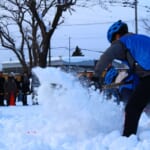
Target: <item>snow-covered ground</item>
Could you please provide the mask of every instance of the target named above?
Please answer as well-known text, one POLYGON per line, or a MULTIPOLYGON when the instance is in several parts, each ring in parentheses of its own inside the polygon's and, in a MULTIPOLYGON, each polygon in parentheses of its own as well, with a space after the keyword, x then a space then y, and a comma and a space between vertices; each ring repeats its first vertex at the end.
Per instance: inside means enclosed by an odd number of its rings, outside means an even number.
POLYGON ((60 69, 50 68, 43 69, 39 68, 35 68, 33 71, 37 74, 40 80, 41 84, 38 92, 39 96, 39 105, 31 105, 31 98, 29 95, 28 100, 29 106, 23 106, 19 103, 17 103, 17 106, 0 107, 0 132, 1 136, 0 141, 0 150, 119 150, 149 150, 150 146, 150 118, 144 112, 142 115, 140 121, 137 135, 133 135, 128 138, 121 136, 123 126, 124 112, 123 113, 124 106, 122 105, 119 106, 111 100, 106 102, 103 95, 98 92, 91 89, 86 89, 82 87, 77 78, 70 74, 61 71, 60 69), (51 83, 55 83, 60 84, 53 88, 51 83))

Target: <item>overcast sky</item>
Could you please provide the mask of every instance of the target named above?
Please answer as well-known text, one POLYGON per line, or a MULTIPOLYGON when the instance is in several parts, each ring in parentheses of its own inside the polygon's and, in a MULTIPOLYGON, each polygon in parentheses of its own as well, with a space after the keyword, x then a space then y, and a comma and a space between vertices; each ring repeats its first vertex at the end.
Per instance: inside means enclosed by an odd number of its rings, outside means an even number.
MULTIPOLYGON (((69 36, 70 38, 70 47, 71 53, 73 52, 74 48, 78 45, 84 51, 82 51, 86 56, 99 57, 99 53, 96 51, 104 51, 109 45, 109 44, 106 37, 108 27, 115 21, 119 20, 120 19, 127 22, 129 26, 129 31, 134 32, 135 32, 135 9, 133 8, 129 8, 121 7, 117 6, 109 7, 109 10, 105 10, 100 7, 98 5, 92 8, 81 8, 76 9, 76 11, 73 15, 66 18, 66 20, 65 24, 58 29, 53 37, 52 44, 52 56, 65 55, 69 55, 68 51, 69 47, 69 36), (62 47, 66 47, 65 51, 62 47), (58 47, 61 47, 61 48, 58 49, 58 47)), ((145 2, 149 3, 148 7, 149 5, 150 7, 150 1, 146 0, 141 0, 138 7, 138 32, 140 33, 144 33, 145 35, 145 31, 143 28, 142 19, 147 17, 148 15, 145 8, 142 6, 145 6, 145 2)))
MULTIPOLYGON (((53 36, 51 43, 51 55, 52 57, 57 56, 69 56, 69 51, 71 55, 72 54, 74 50, 75 47, 78 46, 82 49, 82 53, 86 56, 89 56, 95 58, 99 58, 100 54, 100 52, 103 52, 109 45, 109 44, 106 37, 107 31, 107 30, 112 23, 120 19, 127 22, 129 26, 129 31, 134 32, 135 32, 135 10, 136 9, 127 7, 113 6, 114 7, 108 6, 109 10, 102 9, 99 5, 96 6, 91 7, 93 8, 75 8, 76 11, 71 14, 73 15, 67 14, 69 13, 65 14, 65 23, 57 28, 57 29, 53 36)), ((148 18, 148 12, 146 12, 145 4, 150 7, 150 0, 140 0, 140 2, 138 6, 138 32, 144 34, 142 33, 146 34, 145 30, 143 29, 143 25, 141 19, 146 18, 148 18)), ((16 59, 14 54, 11 52, 7 50, 8 51, 1 50, 0 61, 1 62, 5 61, 14 60, 16 59)))

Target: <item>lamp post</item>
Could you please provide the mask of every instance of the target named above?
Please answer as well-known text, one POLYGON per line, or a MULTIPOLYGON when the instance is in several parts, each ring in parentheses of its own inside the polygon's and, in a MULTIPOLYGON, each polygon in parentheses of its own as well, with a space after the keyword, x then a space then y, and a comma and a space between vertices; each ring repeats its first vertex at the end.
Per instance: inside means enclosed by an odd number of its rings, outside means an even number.
POLYGON ((134 4, 135 6, 135 32, 137 35, 138 31, 138 21, 137 8, 137 0, 135 0, 134 4))
POLYGON ((123 7, 127 7, 127 6, 135 9, 135 16, 134 14, 135 18, 134 16, 135 20, 135 32, 137 35, 138 31, 138 19, 137 6, 138 1, 137 0, 133 0, 135 1, 133 3, 129 2, 125 2, 127 1, 123 2, 123 7))
POLYGON ((68 68, 70 72, 70 67, 71 57, 70 59, 71 55, 71 37, 69 35, 69 61, 68 68))

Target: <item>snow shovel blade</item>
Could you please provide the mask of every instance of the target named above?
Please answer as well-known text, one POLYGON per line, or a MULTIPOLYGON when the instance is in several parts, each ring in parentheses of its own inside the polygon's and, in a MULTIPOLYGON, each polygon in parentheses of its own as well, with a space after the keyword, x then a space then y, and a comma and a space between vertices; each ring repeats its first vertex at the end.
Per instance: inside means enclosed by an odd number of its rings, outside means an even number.
POLYGON ((106 89, 117 88, 122 85, 129 84, 131 84, 133 82, 131 81, 127 82, 123 82, 117 83, 113 83, 106 85, 102 85, 102 89, 106 89))

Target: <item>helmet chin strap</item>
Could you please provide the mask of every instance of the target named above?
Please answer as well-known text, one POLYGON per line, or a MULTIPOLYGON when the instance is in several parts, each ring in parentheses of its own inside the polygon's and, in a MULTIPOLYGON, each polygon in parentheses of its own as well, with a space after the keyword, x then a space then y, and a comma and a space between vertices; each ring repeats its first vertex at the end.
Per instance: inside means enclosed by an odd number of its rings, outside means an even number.
POLYGON ((121 36, 119 35, 121 34, 116 34, 116 40, 119 40, 121 36))
POLYGON ((111 42, 113 42, 120 39, 120 37, 121 37, 119 33, 118 32, 115 36, 115 39, 111 42))

